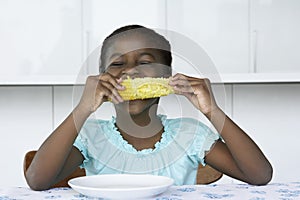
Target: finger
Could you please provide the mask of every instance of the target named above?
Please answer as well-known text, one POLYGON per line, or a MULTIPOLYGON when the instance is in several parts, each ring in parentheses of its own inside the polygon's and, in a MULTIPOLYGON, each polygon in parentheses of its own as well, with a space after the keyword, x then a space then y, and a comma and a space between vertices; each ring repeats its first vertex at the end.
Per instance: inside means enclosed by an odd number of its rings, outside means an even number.
POLYGON ((99 75, 99 80, 101 80, 101 83, 111 91, 113 95, 113 98, 119 103, 124 101, 122 97, 120 95, 118 91, 119 90, 125 90, 125 87, 122 85, 121 84, 122 80, 120 79, 116 79, 115 77, 108 73, 104 73, 104 74, 99 75))
POLYGON ((183 92, 193 92, 197 86, 202 84, 202 82, 196 81, 179 80, 177 80, 175 81, 171 83, 170 82, 170 86, 173 86, 173 89, 176 90, 181 90, 183 92))
POLYGON ((203 83, 205 79, 202 79, 193 77, 189 77, 181 74, 177 74, 177 76, 170 79, 169 84, 170 85, 177 85, 175 84, 182 85, 192 85, 196 84, 203 83))
POLYGON ((175 79, 174 80, 186 77, 186 76, 180 73, 177 73, 171 77, 171 79, 175 79))
POLYGON ((110 82, 102 82, 102 85, 108 89, 109 93, 108 92, 109 97, 112 97, 118 101, 119 103, 124 101, 122 97, 120 95, 117 89, 112 85, 111 84, 110 82))
POLYGON ((178 85, 184 86, 185 85, 190 85, 189 81, 185 79, 178 79, 174 80, 170 80, 169 85, 173 86, 178 85))
POLYGON ((115 93, 110 93, 108 96, 108 98, 110 98, 112 102, 116 104, 120 103, 124 101, 120 95, 119 94, 117 95, 113 94, 115 93))
POLYGON ((99 99, 101 99, 102 97, 103 101, 107 101, 110 100, 114 103, 116 104, 120 103, 120 100, 114 95, 110 89, 103 87, 101 88, 101 92, 99 92, 99 99))
POLYGON ((181 79, 183 79, 191 81, 195 81, 200 80, 204 81, 205 80, 209 80, 206 78, 201 78, 189 76, 179 73, 176 74, 170 78, 170 81, 181 79))
POLYGON ((110 95, 108 99, 109 99, 115 104, 119 104, 120 102, 114 95, 110 95))
POLYGON ((198 78, 189 76, 179 73, 176 74, 171 77, 171 80, 183 79, 190 80, 197 80, 202 78, 198 78))
POLYGON ((209 91, 209 90, 205 82, 203 81, 192 81, 188 83, 190 84, 178 84, 173 86, 173 88, 175 92, 188 93, 199 94, 203 94, 203 92, 205 92, 209 91))
POLYGON ((177 94, 190 93, 194 93, 194 91, 193 87, 189 86, 179 85, 175 85, 173 88, 175 93, 177 94))
POLYGON ((124 86, 121 85, 117 78, 108 73, 104 73, 98 76, 99 80, 106 82, 110 82, 113 86, 119 90, 123 90, 125 89, 124 86))
POLYGON ((205 79, 199 79, 191 78, 191 80, 189 80, 183 79, 185 80, 179 79, 169 83, 170 86, 173 86, 174 89, 185 89, 186 92, 195 92, 195 90, 201 90, 207 88, 209 83, 206 83, 205 79))

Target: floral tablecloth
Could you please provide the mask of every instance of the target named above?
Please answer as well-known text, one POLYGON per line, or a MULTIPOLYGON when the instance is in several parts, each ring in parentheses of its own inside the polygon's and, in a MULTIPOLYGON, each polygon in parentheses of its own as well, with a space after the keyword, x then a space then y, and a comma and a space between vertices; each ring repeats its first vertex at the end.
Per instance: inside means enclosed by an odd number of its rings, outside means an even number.
MULTIPOLYGON (((172 186, 164 193, 150 199, 159 200, 193 200, 204 199, 249 200, 289 200, 300 199, 300 182, 293 182, 291 183, 272 183, 265 186, 253 186, 245 184, 221 184, 199 185, 172 186)), ((70 188, 58 188, 42 191, 33 191, 25 187, 2 187, 0 190, 0 200, 42 200, 46 199, 65 200, 100 200, 100 198, 93 198, 82 195, 70 188)))

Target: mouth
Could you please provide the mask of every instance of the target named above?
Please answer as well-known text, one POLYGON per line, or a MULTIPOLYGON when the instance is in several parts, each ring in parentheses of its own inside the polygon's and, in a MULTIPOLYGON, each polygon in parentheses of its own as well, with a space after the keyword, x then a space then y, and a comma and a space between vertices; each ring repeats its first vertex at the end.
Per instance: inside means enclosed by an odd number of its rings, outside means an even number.
POLYGON ((141 100, 135 99, 137 100, 128 100, 127 103, 130 104, 134 104, 140 101, 141 100))
POLYGON ((144 100, 138 99, 134 100, 131 100, 127 101, 129 105, 134 105, 139 103, 143 101, 144 100))

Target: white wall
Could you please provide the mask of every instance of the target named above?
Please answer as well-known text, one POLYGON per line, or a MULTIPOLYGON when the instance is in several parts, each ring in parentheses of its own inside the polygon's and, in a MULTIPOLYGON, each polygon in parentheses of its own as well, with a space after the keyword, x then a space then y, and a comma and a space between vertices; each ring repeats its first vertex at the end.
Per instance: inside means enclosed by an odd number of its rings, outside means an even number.
MULTIPOLYGON (((274 168, 274 175, 273 182, 293 181, 297 181, 300 176, 299 168, 300 162, 297 158, 300 151, 298 130, 300 130, 300 125, 298 122, 298 113, 300 113, 300 84, 228 84, 224 86, 226 93, 225 102, 221 94, 217 93, 215 95, 227 114, 233 118, 240 126, 246 130, 262 149, 270 160, 274 168)), ((23 175, 22 167, 23 157, 26 151, 37 149, 44 140, 51 132, 69 113, 72 109, 72 98, 73 86, 0 86, 0 150, 2 154, 0 162, 1 169, 0 174, 0 186, 25 186, 26 184, 23 175)), ((172 109, 171 116, 176 116, 179 112, 175 112, 172 104, 166 105, 163 100, 163 109, 168 114, 172 109)), ((225 176, 220 182, 227 183, 233 181, 225 176)), ((106 104, 104 110, 109 114, 114 113, 108 111, 111 106, 106 104)), ((222 87, 222 85, 213 86, 216 92, 222 87)), ((101 117, 98 113, 97 117, 101 117)))

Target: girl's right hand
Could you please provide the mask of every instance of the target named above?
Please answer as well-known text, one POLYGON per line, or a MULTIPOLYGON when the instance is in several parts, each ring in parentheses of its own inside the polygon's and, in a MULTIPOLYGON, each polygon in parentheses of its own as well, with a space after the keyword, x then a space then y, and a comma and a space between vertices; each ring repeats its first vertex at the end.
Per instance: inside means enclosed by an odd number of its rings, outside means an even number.
POLYGON ((122 90, 126 89, 120 84, 121 80, 122 79, 117 79, 117 78, 108 73, 102 73, 102 74, 95 76, 89 76, 86 81, 85 87, 80 101, 78 105, 78 107, 82 108, 82 109, 91 113, 95 112, 102 103, 109 100, 116 104, 117 104, 124 101, 118 92, 118 90, 122 90))

